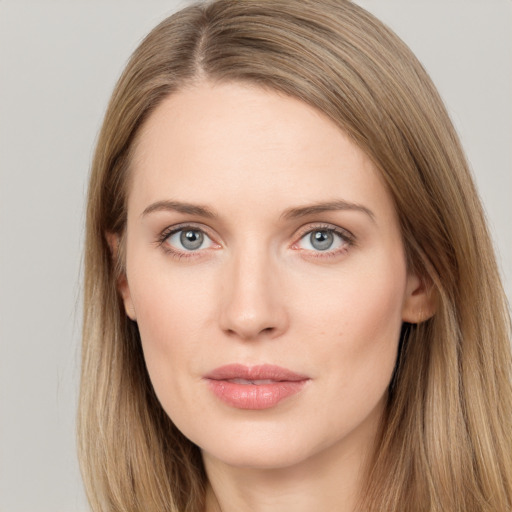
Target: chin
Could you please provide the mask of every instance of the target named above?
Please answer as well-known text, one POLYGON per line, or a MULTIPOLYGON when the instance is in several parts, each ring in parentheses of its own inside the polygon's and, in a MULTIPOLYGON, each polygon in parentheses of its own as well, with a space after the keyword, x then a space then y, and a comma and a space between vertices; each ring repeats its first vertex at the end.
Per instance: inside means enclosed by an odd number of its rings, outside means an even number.
POLYGON ((243 429, 221 429, 217 432, 211 431, 212 436, 199 438, 193 441, 200 447, 205 460, 210 459, 233 467, 257 470, 274 470, 296 467, 300 467, 301 463, 308 461, 327 453, 339 441, 337 437, 333 439, 332 432, 318 433, 306 428, 299 431, 281 426, 259 424, 243 429))
POLYGON ((242 469, 265 470, 275 470, 288 468, 300 465, 300 463, 309 458, 310 454, 305 453, 296 446, 283 446, 283 442, 275 442, 263 445, 253 446, 246 443, 242 447, 238 444, 231 446, 225 450, 216 448, 211 451, 202 450, 203 457, 216 459, 224 464, 242 469))

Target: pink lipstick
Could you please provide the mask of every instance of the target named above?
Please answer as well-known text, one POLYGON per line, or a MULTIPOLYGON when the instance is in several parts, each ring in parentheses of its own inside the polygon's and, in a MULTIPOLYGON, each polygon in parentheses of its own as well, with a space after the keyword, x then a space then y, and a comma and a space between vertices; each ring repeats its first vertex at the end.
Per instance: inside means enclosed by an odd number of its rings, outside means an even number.
POLYGON ((302 389, 309 378, 278 366, 272 365, 245 366, 240 364, 230 364, 216 369, 205 376, 210 390, 220 399, 229 405, 236 408, 257 410, 270 408, 275 406, 283 400, 297 393, 302 389))

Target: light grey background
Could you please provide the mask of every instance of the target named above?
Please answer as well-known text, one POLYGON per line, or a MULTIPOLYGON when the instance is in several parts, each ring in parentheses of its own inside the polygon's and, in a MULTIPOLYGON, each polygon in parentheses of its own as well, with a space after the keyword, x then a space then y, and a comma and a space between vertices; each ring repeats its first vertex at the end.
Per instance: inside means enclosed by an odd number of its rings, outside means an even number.
MULTIPOLYGON (((185 1, 130 0, 0 0, 0 449, 0 512, 77 512, 87 510, 76 462, 74 435, 74 422, 79 369, 80 308, 80 274, 84 200, 89 163, 102 117, 111 90, 128 57, 146 32, 185 1)), ((359 0, 361 4, 390 25, 416 52, 437 84, 461 136, 478 183, 497 246, 508 294, 512 298, 512 220, 510 198, 512 191, 512 0, 359 0)))

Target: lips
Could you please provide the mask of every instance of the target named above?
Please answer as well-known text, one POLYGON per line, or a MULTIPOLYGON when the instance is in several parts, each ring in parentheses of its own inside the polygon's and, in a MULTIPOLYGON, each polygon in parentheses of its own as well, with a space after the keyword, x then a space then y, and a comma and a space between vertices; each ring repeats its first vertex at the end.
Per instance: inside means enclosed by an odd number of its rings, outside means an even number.
POLYGON ((217 368, 205 376, 208 386, 215 396, 225 403, 236 408, 257 410, 271 408, 292 395, 300 392, 309 379, 308 377, 278 366, 272 365, 247 366, 238 364, 233 364, 217 368))

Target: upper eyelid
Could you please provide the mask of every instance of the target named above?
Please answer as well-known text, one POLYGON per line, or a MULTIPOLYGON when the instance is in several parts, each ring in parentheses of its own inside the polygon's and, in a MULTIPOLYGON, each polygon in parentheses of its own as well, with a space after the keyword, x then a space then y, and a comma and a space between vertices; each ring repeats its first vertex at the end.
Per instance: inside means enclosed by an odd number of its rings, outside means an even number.
POLYGON ((320 222, 318 223, 310 223, 299 228, 296 232, 295 237, 301 238, 311 232, 325 230, 334 232, 350 240, 356 239, 353 233, 347 229, 340 226, 329 223, 324 223, 320 222))
POLYGON ((164 239, 177 232, 182 231, 188 229, 200 231, 207 235, 208 237, 213 239, 211 233, 211 229, 207 227, 202 224, 193 222, 184 222, 186 223, 181 223, 168 226, 159 232, 161 233, 158 235, 164 239))

